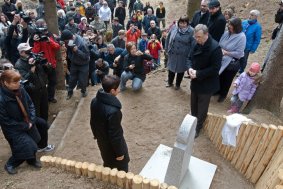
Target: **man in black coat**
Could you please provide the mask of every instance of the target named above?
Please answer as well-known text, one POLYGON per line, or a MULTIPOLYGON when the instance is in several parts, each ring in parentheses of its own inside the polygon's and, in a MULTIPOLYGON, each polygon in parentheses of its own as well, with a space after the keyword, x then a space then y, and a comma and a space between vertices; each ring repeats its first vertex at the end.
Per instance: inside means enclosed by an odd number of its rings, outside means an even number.
POLYGON ((225 18, 221 11, 220 2, 217 0, 212 0, 208 5, 209 7, 210 17, 207 25, 209 30, 209 34, 213 37, 212 38, 218 42, 219 42, 225 30, 226 22, 225 18))
POLYGON ((208 33, 208 28, 204 25, 200 24, 195 27, 195 32, 194 36, 196 40, 197 44, 194 46, 192 54, 192 61, 188 73, 191 79, 191 114, 197 118, 196 137, 198 137, 199 133, 202 128, 207 115, 209 105, 211 96, 220 89, 219 76, 219 72, 221 65, 222 55, 222 51, 217 41, 214 40, 208 33))
POLYGON ((208 0, 202 0, 201 3, 201 5, 200 10, 199 10, 195 12, 191 22, 191 26, 194 28, 196 25, 201 24, 207 25, 210 14, 209 13, 208 4, 208 0))
POLYGON ((102 88, 97 93, 96 97, 92 100, 90 110, 91 108, 91 116, 90 123, 93 134, 97 141, 105 167, 116 168, 120 170, 128 171, 128 163, 130 160, 127 145, 123 135, 123 129, 121 125, 122 115, 121 110, 122 106, 120 102, 117 97, 116 97, 119 91, 119 86, 120 80, 117 76, 111 75, 106 75, 102 81, 102 88))
POLYGON ((4 5, 2 5, 2 11, 8 18, 10 22, 12 22, 15 14, 16 14, 16 10, 17 12, 15 5, 9 0, 4 0, 5 4, 4 2, 4 5))

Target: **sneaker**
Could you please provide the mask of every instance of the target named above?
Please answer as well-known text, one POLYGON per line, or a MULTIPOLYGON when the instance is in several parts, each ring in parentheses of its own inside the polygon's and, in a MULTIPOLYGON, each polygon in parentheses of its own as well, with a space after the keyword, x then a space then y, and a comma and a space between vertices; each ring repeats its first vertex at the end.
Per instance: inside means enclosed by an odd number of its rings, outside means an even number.
POLYGON ((12 174, 17 174, 17 170, 12 166, 7 166, 9 165, 5 164, 4 168, 7 172, 9 174, 14 175, 12 174))
POLYGON ((86 92, 82 92, 81 95, 83 98, 87 96, 89 94, 86 92))
POLYGON ((55 149, 55 145, 51 144, 49 144, 44 148, 40 148, 36 151, 39 152, 49 152, 54 150, 55 149))
POLYGON ((67 98, 66 96, 66 100, 67 100, 71 99, 73 94, 72 93, 68 93, 67 98))
POLYGON ((226 112, 231 114, 235 113, 238 113, 239 112, 238 108, 233 106, 234 107, 232 107, 226 112))

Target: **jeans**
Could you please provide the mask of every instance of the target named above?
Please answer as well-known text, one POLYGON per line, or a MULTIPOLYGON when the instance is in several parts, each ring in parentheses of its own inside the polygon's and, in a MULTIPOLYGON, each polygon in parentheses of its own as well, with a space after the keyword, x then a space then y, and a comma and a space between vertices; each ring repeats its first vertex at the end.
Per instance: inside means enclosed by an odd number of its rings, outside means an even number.
POLYGON ((55 68, 51 68, 48 73, 48 84, 47 88, 48 94, 48 100, 53 100, 55 95, 55 88, 57 83, 57 79, 56 72, 55 68))
POLYGON ((86 65, 79 66, 72 64, 70 70, 70 78, 69 82, 68 93, 71 94, 73 93, 73 89, 75 88, 77 84, 81 87, 81 92, 84 93, 86 92, 87 83, 88 83, 89 66, 88 64, 86 65))
POLYGON ((237 110, 238 112, 240 110, 244 102, 240 100, 238 94, 234 95, 231 97, 231 104, 232 102, 231 107, 235 107, 237 110))
POLYGON ((240 68, 239 72, 240 74, 243 73, 247 65, 247 63, 250 51, 249 50, 245 50, 244 53, 244 58, 243 56, 240 60, 240 68))
POLYGON ((121 90, 122 91, 126 89, 126 84, 128 80, 132 80, 132 89, 135 91, 137 91, 141 89, 143 81, 139 78, 135 77, 133 73, 129 71, 124 71, 121 76, 120 88, 121 90))

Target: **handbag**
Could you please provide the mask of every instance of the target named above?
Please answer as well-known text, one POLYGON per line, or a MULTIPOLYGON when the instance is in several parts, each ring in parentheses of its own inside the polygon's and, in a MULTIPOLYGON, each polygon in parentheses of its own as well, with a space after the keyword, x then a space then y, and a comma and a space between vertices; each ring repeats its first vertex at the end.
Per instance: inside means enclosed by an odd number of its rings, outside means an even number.
POLYGON ((235 59, 233 58, 227 67, 226 70, 230 71, 234 71, 237 72, 240 68, 240 59, 235 59))

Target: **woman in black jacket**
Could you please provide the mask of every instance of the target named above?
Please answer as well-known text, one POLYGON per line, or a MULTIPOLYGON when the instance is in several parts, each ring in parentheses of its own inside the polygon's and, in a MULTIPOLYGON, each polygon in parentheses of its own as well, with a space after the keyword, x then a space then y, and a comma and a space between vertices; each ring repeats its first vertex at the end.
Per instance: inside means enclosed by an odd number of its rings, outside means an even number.
POLYGON ((36 121, 35 110, 34 106, 30 98, 27 93, 24 89, 20 87, 20 79, 21 77, 19 73, 13 70, 5 70, 0 77, 1 86, 0 87, 0 124, 4 135, 10 146, 12 152, 12 156, 9 159, 5 165, 5 170, 10 174, 16 174, 17 172, 15 168, 25 161, 29 164, 39 169, 41 166, 40 162, 36 158, 37 146, 36 142, 40 141, 40 137, 37 130, 35 125, 36 121))
POLYGON ((142 88, 142 84, 145 80, 146 76, 144 68, 144 61, 146 60, 150 60, 153 58, 149 55, 145 54, 140 51, 137 51, 136 45, 134 43, 130 42, 126 45, 127 52, 128 50, 128 55, 125 56, 124 61, 124 71, 121 76, 121 80, 120 87, 121 91, 125 90, 126 88, 126 83, 130 78, 132 81, 132 88, 135 92, 142 88))

